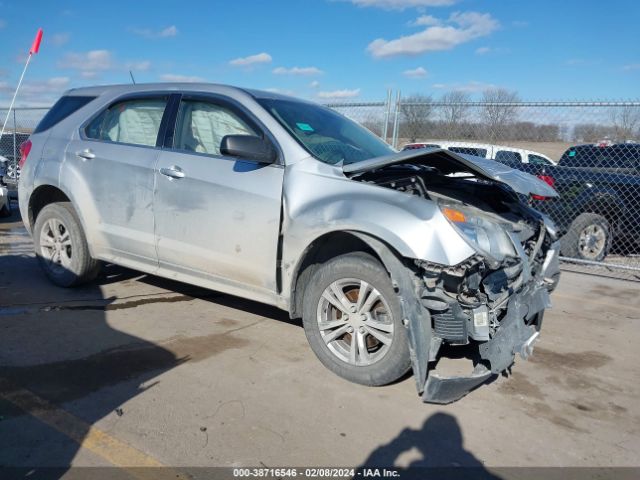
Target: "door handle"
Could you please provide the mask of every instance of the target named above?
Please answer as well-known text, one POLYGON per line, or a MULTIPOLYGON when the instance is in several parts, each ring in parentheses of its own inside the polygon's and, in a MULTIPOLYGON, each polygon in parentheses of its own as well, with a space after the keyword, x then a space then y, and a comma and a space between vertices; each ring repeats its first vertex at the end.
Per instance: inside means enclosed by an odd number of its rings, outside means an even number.
POLYGON ((85 160, 95 158, 95 154, 89 149, 86 149, 75 153, 77 154, 75 155, 85 160))
POLYGON ((185 177, 185 174, 180 167, 174 165, 168 168, 160 168, 160 173, 165 176, 170 178, 171 179, 180 179, 185 177))

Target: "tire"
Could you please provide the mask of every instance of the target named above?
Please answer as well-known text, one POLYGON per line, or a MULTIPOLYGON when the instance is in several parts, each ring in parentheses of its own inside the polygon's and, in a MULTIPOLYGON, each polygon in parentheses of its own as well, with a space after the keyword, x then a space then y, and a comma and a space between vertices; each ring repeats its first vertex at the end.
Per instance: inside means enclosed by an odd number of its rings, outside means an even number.
POLYGON ((407 373, 411 366, 407 330, 402 324, 401 305, 384 267, 370 255, 362 253, 350 253, 333 258, 321 266, 313 275, 304 292, 303 303, 303 325, 309 344, 320 361, 331 371, 352 382, 369 386, 379 386, 388 384, 397 380, 407 373), (343 303, 329 293, 334 285, 335 291, 343 293, 343 303), (366 282, 364 298, 359 301, 362 281, 366 282), (327 321, 332 321, 332 327, 321 330, 321 324, 328 327, 327 321), (358 309, 359 302, 364 316, 354 311, 358 309), (347 310, 351 318, 344 320, 347 310), (358 346, 353 356, 354 346, 358 346), (372 296, 377 291, 379 296, 372 296))
POLYGON ((564 256, 574 258, 593 261, 601 261, 608 255, 612 242, 611 228, 609 223, 606 218, 598 214, 590 213, 583 213, 576 218, 572 223, 567 233, 562 237, 561 244, 561 251, 564 256))
POLYGON ((61 202, 47 205, 40 211, 35 222, 33 232, 37 258, 47 277, 55 284, 62 287, 70 287, 80 285, 94 279, 99 272, 99 262, 91 258, 83 229, 79 220, 73 208, 69 202, 61 202))

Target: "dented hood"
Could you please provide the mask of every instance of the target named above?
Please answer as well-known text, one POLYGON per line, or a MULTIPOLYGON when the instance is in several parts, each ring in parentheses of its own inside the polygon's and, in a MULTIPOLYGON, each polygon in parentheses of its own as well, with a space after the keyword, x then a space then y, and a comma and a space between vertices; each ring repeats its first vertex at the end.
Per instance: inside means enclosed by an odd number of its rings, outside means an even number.
POLYGON ((547 197, 558 197, 557 192, 545 182, 532 175, 522 171, 513 169, 498 162, 471 155, 459 154, 442 149, 437 149, 423 150, 410 150, 349 164, 343 165, 343 172, 348 176, 398 164, 407 164, 422 165, 435 168, 444 175, 463 173, 470 173, 486 179, 500 182, 509 186, 518 193, 527 195, 532 194, 547 197))

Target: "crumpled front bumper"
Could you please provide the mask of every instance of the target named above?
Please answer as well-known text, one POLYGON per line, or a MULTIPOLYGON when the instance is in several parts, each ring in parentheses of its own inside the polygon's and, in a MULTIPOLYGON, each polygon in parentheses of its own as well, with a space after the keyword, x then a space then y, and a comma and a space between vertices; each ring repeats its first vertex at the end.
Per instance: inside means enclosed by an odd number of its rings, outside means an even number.
POLYGON ((479 344, 479 352, 482 362, 477 364, 469 376, 443 377, 432 371, 428 373, 422 393, 423 402, 442 404, 454 402, 510 367, 518 354, 525 360, 531 355, 534 343, 538 337, 542 322, 544 310, 551 306, 549 292, 555 288, 559 277, 559 242, 555 242, 549 249, 539 273, 528 281, 518 292, 509 297, 507 311, 495 335, 488 341, 479 344))

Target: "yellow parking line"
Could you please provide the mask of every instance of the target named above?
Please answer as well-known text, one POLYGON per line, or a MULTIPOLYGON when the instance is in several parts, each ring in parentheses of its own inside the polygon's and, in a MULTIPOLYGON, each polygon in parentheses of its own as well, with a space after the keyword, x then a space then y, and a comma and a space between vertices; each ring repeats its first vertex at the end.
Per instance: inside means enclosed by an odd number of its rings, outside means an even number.
MULTIPOLYGON (((0 397, 61 433, 78 444, 81 448, 85 448, 116 466, 123 467, 133 476, 141 478, 148 478, 152 471, 125 467, 163 467, 163 464, 154 458, 112 436, 48 402, 30 391, 13 384, 0 376, 0 397)), ((173 477, 181 478, 180 474, 173 477)))
POLYGON ((578 303, 588 303, 601 306, 603 307, 625 309, 635 311, 640 311, 640 307, 623 303, 615 304, 592 299, 579 296, 575 296, 562 293, 554 292, 552 295, 552 300, 555 298, 559 298, 577 302, 578 303))

